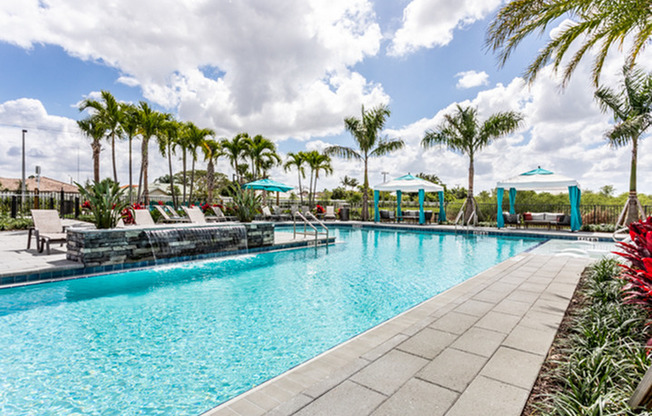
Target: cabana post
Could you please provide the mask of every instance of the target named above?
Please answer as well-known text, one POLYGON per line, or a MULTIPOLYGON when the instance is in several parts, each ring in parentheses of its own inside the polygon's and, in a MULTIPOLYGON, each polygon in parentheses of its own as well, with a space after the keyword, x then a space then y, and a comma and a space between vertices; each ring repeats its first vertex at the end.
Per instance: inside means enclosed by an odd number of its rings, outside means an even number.
POLYGON ((385 183, 380 184, 373 187, 374 191, 374 207, 375 211, 374 219, 376 222, 380 221, 380 216, 378 208, 379 196, 379 191, 396 191, 397 197, 397 218, 402 218, 401 206, 402 192, 418 192, 419 204, 419 224, 425 224, 424 204, 425 200, 425 192, 437 192, 440 205, 440 212, 439 210, 440 219, 445 219, 444 194, 444 189, 443 187, 418 177, 408 174, 385 183))

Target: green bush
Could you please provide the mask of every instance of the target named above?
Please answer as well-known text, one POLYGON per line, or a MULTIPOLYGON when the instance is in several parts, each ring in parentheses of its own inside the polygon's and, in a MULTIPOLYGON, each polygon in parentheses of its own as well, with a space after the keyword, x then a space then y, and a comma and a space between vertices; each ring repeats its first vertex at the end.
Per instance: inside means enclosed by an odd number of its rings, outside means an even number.
POLYGON ((121 189, 117 183, 108 178, 99 182, 95 182, 87 189, 80 184, 76 184, 82 197, 90 202, 90 208, 93 218, 93 222, 98 229, 105 229, 114 228, 122 215, 122 211, 130 205, 124 198, 125 189, 121 189))
POLYGON ((2 215, 0 218, 0 231, 13 230, 22 230, 27 229, 33 226, 33 222, 31 218, 12 218, 7 215, 2 215))

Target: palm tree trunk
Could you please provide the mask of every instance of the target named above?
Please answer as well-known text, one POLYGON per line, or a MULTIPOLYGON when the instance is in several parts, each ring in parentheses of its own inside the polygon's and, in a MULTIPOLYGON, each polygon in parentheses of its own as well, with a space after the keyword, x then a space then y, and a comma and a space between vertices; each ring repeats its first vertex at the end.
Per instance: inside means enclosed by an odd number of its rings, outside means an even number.
POLYGON ((367 221, 369 217, 368 206, 368 185, 369 187, 368 178, 368 160, 365 154, 364 165, 364 173, 363 192, 362 207, 362 211, 361 215, 363 221, 367 221))
POLYGON ((130 135, 129 140, 129 200, 130 204, 133 204, 133 192, 132 169, 132 138, 130 135))
POLYGON ((101 146, 99 142, 97 141, 93 141, 92 146, 93 155, 94 179, 95 183, 100 181, 100 156, 101 146))
POLYGON ((625 206, 626 213, 623 225, 627 226, 633 222, 637 221, 644 214, 640 213, 640 203, 637 197, 637 161, 638 137, 632 137, 632 149, 630 173, 629 192, 629 196, 625 206))
POLYGON ((464 222, 468 224, 473 218, 474 225, 477 224, 477 204, 474 198, 474 160, 473 155, 470 155, 469 162, 469 172, 468 181, 469 187, 468 191, 465 218, 464 222), (476 214, 474 217, 474 213, 476 214))
POLYGON ((171 159, 171 146, 169 142, 168 143, 168 149, 167 153, 168 157, 169 172, 170 178, 170 188, 172 196, 172 200, 174 208, 176 209, 177 207, 177 203, 174 185, 172 166, 171 159))
POLYGON ((312 196, 312 187, 313 181, 314 169, 311 169, 310 183, 309 187, 309 191, 308 200, 309 208, 312 209, 312 202, 313 204, 312 196))
POLYGON ((195 163, 195 158, 193 157, 192 161, 191 174, 190 191, 189 196, 189 200, 192 201, 194 184, 195 163))
POLYGON ((139 203, 141 202, 142 188, 143 171, 143 167, 142 158, 141 161, 141 166, 139 176, 138 188, 137 201, 139 203))
MULTIPOLYGON (((317 185, 318 175, 319 171, 317 171, 315 177, 313 188, 313 195, 317 196, 316 195, 316 193, 317 185)), ((315 204, 316 206, 316 197, 314 201, 313 201, 315 204)))
POLYGON ((208 203, 212 203, 213 201, 213 197, 214 175, 214 165, 212 159, 209 159, 209 161, 207 167, 207 189, 208 203))
POLYGON ((183 199, 182 203, 185 203, 186 201, 186 153, 185 149, 184 148, 182 157, 183 165, 183 199))
POLYGON ((117 184, 118 183, 117 172, 116 164, 115 149, 115 135, 113 132, 111 136, 112 154, 112 160, 113 168, 114 180, 117 184))
POLYGON ((149 205, 148 182, 148 144, 149 138, 143 138, 143 144, 142 148, 143 160, 143 198, 145 205, 149 205))
POLYGON ((301 171, 299 171, 298 174, 299 191, 300 197, 300 203, 302 207, 303 205, 302 186, 301 183, 301 171))

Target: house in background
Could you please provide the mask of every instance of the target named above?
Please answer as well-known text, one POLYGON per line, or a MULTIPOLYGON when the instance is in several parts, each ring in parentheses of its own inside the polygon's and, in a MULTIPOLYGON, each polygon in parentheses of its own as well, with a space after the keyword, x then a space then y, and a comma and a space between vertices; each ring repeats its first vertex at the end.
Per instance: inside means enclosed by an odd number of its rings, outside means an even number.
MULTIPOLYGON (((34 177, 27 178, 25 182, 27 192, 32 192, 38 187, 41 193, 46 192, 59 192, 63 189, 64 193, 79 193, 77 186, 50 178, 42 176, 40 179, 40 183, 37 187, 37 179, 34 177)), ((21 180, 12 178, 0 178, 0 191, 5 190, 11 192, 21 192, 21 180)))

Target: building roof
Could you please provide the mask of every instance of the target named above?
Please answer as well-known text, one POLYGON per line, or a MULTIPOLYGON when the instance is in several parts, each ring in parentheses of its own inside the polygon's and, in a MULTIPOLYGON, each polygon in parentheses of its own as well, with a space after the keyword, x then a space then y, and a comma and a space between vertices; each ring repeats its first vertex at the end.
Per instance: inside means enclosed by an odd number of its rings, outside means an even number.
MULTIPOLYGON (((42 176, 40 179, 40 192, 60 192, 62 188, 67 193, 79 193, 77 186, 50 178, 42 176)), ((21 190, 21 180, 12 178, 0 178, 0 188, 9 190, 13 192, 21 190)), ((37 188, 37 182, 35 177, 26 179, 26 191, 32 191, 37 188)))

